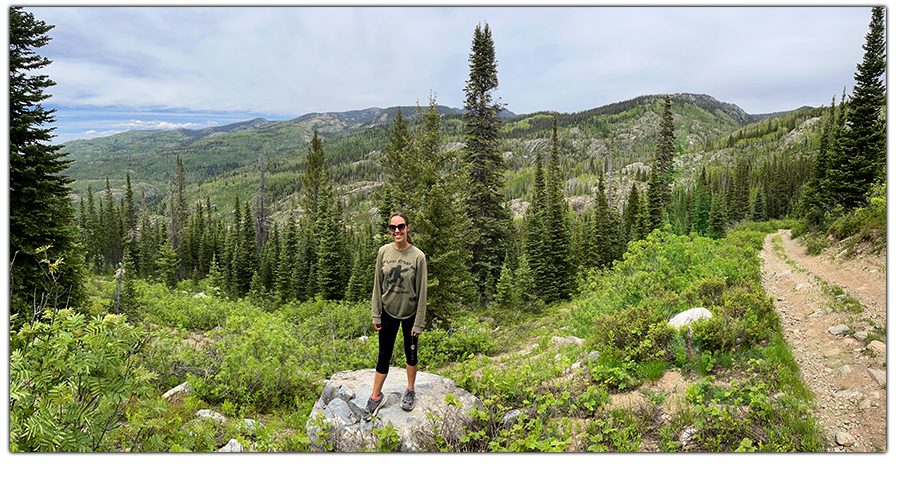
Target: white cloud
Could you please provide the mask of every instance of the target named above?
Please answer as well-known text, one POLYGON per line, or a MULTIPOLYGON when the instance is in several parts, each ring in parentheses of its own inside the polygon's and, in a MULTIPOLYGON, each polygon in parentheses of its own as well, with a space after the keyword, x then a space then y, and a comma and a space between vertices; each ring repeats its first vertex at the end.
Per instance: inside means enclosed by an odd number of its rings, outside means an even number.
POLYGON ((168 130, 180 128, 204 128, 218 125, 218 123, 210 121, 203 123, 195 123, 191 122, 181 123, 175 123, 159 120, 144 121, 144 120, 135 119, 130 121, 113 125, 113 128, 131 130, 151 130, 155 129, 162 130, 168 130))

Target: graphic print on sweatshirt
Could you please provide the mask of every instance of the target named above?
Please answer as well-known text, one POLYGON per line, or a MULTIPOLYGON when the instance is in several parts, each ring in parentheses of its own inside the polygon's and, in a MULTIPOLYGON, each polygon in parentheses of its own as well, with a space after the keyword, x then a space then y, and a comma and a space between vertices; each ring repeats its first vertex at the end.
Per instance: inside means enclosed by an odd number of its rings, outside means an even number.
POLYGON ((384 281, 384 290, 389 290, 394 294, 410 294, 414 285, 411 279, 415 272, 415 268, 412 263, 401 259, 392 259, 383 261, 383 269, 386 269, 384 281))

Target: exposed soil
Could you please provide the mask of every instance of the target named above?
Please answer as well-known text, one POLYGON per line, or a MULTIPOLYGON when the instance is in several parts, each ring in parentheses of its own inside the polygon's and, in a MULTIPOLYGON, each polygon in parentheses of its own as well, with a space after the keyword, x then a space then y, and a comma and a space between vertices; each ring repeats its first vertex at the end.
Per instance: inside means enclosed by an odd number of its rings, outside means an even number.
POLYGON ((827 452, 886 452, 886 388, 876 381, 869 369, 886 373, 886 259, 883 251, 878 254, 863 252, 852 256, 835 245, 818 257, 808 254, 801 243, 791 238, 788 230, 767 236, 760 256, 764 261, 762 271, 762 284, 767 293, 774 298, 786 339, 792 347, 804 381, 815 394, 817 402, 817 419, 822 428, 827 452), (847 325, 851 330, 841 334, 833 334, 828 331, 839 325, 847 325), (844 294, 835 294, 835 286, 840 287, 844 294))

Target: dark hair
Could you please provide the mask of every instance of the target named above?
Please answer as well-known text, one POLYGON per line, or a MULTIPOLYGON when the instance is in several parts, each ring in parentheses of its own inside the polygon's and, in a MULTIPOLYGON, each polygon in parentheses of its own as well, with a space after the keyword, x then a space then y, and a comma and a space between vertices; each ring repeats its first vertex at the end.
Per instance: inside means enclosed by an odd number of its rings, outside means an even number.
MULTIPOLYGON (((409 227, 409 219, 406 214, 400 211, 398 211, 391 215, 389 219, 389 224, 391 219, 398 216, 403 218, 407 226, 407 231, 409 227)), ((412 245, 414 243, 409 235, 409 232, 407 232, 407 242, 412 245)))

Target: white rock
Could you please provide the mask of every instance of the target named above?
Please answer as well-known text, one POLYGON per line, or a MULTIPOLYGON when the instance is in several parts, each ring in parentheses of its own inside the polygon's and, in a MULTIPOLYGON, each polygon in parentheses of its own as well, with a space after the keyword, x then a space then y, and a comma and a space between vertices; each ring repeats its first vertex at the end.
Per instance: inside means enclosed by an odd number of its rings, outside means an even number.
POLYGON ((183 392, 189 391, 188 383, 185 382, 171 389, 163 394, 163 398, 167 400, 176 394, 183 392))
POLYGON ((673 328, 677 329, 690 324, 691 323, 698 320, 712 318, 712 313, 708 309, 701 307, 695 308, 684 311, 678 314, 669 320, 668 325, 673 328))
POLYGON ((224 416, 214 411, 207 409, 203 409, 196 411, 195 415, 202 418, 207 418, 212 419, 220 423, 224 423, 228 420, 224 416))
POLYGON ((227 444, 218 450, 218 452, 243 452, 244 450, 242 445, 235 439, 231 439, 227 444))
POLYGON ((849 447, 853 445, 855 441, 852 436, 846 432, 840 431, 835 434, 835 442, 840 445, 845 447, 849 447))

